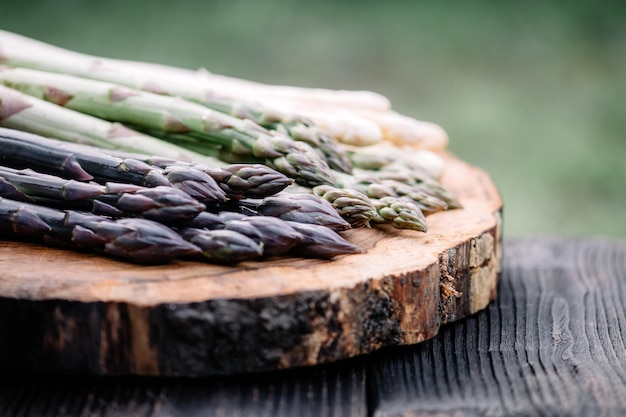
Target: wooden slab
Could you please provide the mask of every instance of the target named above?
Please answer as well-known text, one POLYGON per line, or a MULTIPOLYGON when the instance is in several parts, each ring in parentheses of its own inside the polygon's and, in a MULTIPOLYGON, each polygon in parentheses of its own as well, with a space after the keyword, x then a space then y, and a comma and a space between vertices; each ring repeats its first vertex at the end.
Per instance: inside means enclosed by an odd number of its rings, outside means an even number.
POLYGON ((418 343, 434 336, 441 325, 481 310, 495 297, 500 266, 501 222, 502 201, 488 174, 447 154, 443 183, 459 196, 464 208, 428 216, 428 234, 385 228, 349 231, 344 236, 367 251, 363 254, 346 256, 331 261, 287 258, 264 262, 246 262, 234 268, 182 261, 163 266, 138 266, 101 257, 12 242, 0 242, 0 367, 8 369, 98 374, 179 375, 193 376, 247 372, 319 364, 370 352, 383 346, 418 343))

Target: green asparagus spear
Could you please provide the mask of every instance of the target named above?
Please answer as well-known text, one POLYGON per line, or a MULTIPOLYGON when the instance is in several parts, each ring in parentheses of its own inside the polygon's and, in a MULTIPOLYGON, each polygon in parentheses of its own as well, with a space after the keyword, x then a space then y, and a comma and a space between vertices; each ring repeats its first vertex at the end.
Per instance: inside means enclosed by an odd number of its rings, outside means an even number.
POLYGON ((364 227, 370 227, 369 222, 376 214, 376 209, 370 199, 364 194, 358 191, 350 189, 346 189, 322 185, 313 188, 313 192, 327 201, 330 202, 340 215, 343 218, 349 222, 352 228, 364 227))
POLYGON ((67 210, 63 211, 22 202, 15 201, 0 197, 0 232, 5 236, 10 235, 24 239, 34 239, 63 244, 76 249, 90 249, 115 257, 141 263, 164 263, 176 257, 200 253, 200 249, 194 245, 185 241, 173 230, 157 222, 139 218, 126 218, 113 221, 100 216, 67 210))
MULTIPOLYGON (((237 154, 265 159, 267 163, 302 184, 334 184, 334 179, 328 166, 308 144, 295 141, 287 135, 269 131, 248 120, 241 120, 218 112, 201 105, 181 99, 118 86, 114 84, 64 75, 18 68, 0 67, 0 82, 34 97, 80 112, 112 121, 130 123, 136 126, 177 134, 189 134, 213 145, 217 145, 237 154)), ((13 118, 18 118, 23 111, 17 111, 3 123, 11 123, 13 118)), ((43 104, 40 100, 30 100, 30 108, 43 104)))
MULTIPOLYGON (((149 134, 206 156, 218 157, 222 161, 230 163, 262 163, 294 179, 296 183, 304 186, 311 187, 322 184, 335 184, 336 180, 326 161, 322 160, 316 150, 304 142, 298 142, 285 135, 280 134, 275 131, 265 131, 254 140, 240 135, 237 142, 220 140, 219 138, 191 132, 186 134, 166 133, 153 130, 146 130, 149 134)), ((243 120, 242 124, 252 124, 247 120, 243 120)))
POLYGON ((201 161, 204 156, 166 142, 132 130, 119 123, 113 123, 91 116, 70 110, 25 94, 0 84, 0 126, 29 132, 70 142, 75 142, 89 144, 105 148, 121 149, 165 155, 188 161, 201 161))
POLYGON ((204 210, 205 206, 182 191, 169 187, 160 186, 153 188, 147 188, 129 184, 109 183, 103 185, 66 180, 59 177, 38 173, 29 169, 23 170, 16 170, 0 166, 0 196, 40 204, 51 204, 57 207, 85 210, 89 210, 96 214, 118 217, 140 216, 164 223, 180 223, 191 219, 204 210))
POLYGON ((379 199, 372 199, 377 211, 378 215, 373 218, 373 221, 377 223, 386 223, 390 224, 394 227, 401 229, 408 229, 423 232, 427 232, 427 226, 425 218, 419 207, 409 201, 394 197, 384 197, 379 199))
POLYGON ((421 189, 391 180, 385 180, 383 181, 376 181, 372 182, 366 186, 366 190, 369 196, 373 198, 392 197, 402 198, 412 202, 421 209, 424 215, 428 215, 440 211, 448 209, 447 203, 421 189))
POLYGON ((311 124, 305 124, 301 122, 295 123, 278 123, 266 125, 265 126, 284 133, 291 137, 295 140, 307 143, 317 150, 330 167, 337 171, 348 174, 352 174, 352 165, 347 153, 339 142, 318 128, 311 124))
POLYGON ((342 188, 350 188, 360 191, 371 198, 377 198, 390 197, 403 198, 411 201, 422 210, 425 215, 455 207, 457 207, 453 195, 445 190, 444 186, 434 187, 426 184, 436 184, 435 180, 429 180, 429 183, 409 184, 390 179, 380 179, 374 173, 365 175, 362 172, 358 175, 348 176, 342 175, 339 179, 342 188), (453 207, 449 207, 444 198, 452 203, 453 207))
MULTIPOLYGON (((176 97, 181 97, 235 118, 250 120, 256 124, 274 128, 288 134, 292 133, 295 140, 309 142, 313 140, 321 145, 320 150, 332 168, 346 173, 350 173, 350 162, 347 156, 334 140, 312 126, 310 120, 280 112, 258 103, 245 102, 240 99, 234 100, 222 96, 190 79, 183 82, 179 77, 171 77, 163 74, 155 75, 154 71, 138 68, 132 63, 84 55, 6 32, 0 31, 0 47, 3 51, 3 62, 8 65, 78 76, 84 78, 122 85, 147 92, 176 97)), ((63 87, 55 83, 48 83, 45 94, 55 101, 65 103, 69 97, 74 100, 81 96, 67 86, 63 87)), ((163 122, 176 129, 181 127, 178 119, 164 115, 163 122)), ((15 80, 7 80, 12 85, 19 89, 15 80)), ((118 93, 112 97, 121 97, 118 93)))
POLYGON ((411 186, 413 190, 423 192, 444 202, 448 209, 453 209, 462 208, 462 205, 456 195, 445 187, 436 179, 423 174, 418 170, 406 170, 398 171, 382 170, 373 174, 377 179, 384 181, 392 181, 411 186))

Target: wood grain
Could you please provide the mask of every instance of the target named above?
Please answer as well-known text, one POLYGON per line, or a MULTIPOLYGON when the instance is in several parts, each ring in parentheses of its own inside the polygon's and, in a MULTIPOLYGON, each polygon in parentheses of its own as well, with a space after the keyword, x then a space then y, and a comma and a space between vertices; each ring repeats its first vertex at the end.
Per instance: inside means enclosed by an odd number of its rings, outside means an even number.
POLYGON ((3 417, 20 416, 44 417, 61 416, 135 417, 146 416, 156 417, 233 416, 277 417, 308 416, 344 416, 367 417, 365 369, 359 360, 326 366, 322 366, 301 370, 233 377, 229 376, 211 379, 159 378, 125 378, 59 377, 51 375, 12 375, 10 379, 4 378, 0 383, 0 413, 3 417))
POLYGON ((626 317, 624 303, 626 295, 626 243, 600 239, 588 240, 546 239, 511 242, 505 246, 505 267, 497 301, 485 311, 443 329, 438 336, 414 349, 401 349, 375 356, 368 379, 371 393, 372 415, 379 417, 404 416, 626 416, 626 317))
POLYGON ((373 354, 320 366, 271 372, 211 378, 79 377, 34 374, 6 375, 0 379, 0 415, 8 417, 88 416, 111 417, 149 416, 154 417, 231 416, 300 416, 304 417, 377 416, 489 416, 493 417, 548 416, 578 417, 595 416, 626 416, 626 314, 623 301, 626 294, 626 240, 542 238, 505 241, 503 270, 498 297, 485 311, 446 326, 432 339, 418 345, 383 349, 373 354))
POLYGON ((233 268, 183 261, 163 266, 139 266, 101 257, 12 242, 0 242, 0 313, 14 320, 0 324, 0 337, 9 341, 0 360, 0 368, 74 373, 200 376, 268 370, 324 363, 371 352, 384 346, 419 343, 434 336, 442 325, 482 310, 495 296, 500 263, 501 217, 502 201, 488 174, 447 154, 443 183, 458 195, 464 207, 428 216, 429 232, 425 234, 388 228, 362 229, 346 232, 346 237, 366 250, 364 254, 340 257, 331 261, 294 258, 284 258, 263 262, 245 262, 233 268))

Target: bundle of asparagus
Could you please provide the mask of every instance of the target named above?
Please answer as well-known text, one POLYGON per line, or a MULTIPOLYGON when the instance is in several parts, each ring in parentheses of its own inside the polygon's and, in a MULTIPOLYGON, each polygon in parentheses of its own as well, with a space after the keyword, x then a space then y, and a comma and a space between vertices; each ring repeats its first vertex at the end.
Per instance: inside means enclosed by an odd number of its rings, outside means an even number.
POLYGON ((77 53, 0 30, 0 125, 13 129, 0 131, 0 164, 13 168, 0 168, 2 195, 9 198, 66 209, 88 210, 111 219, 122 216, 139 216, 174 225, 179 235, 195 243, 199 256, 219 263, 294 253, 327 257, 359 251, 336 233, 347 229, 382 224, 426 233, 426 217, 434 212, 461 207, 459 201, 438 180, 443 164, 438 152, 447 146, 445 131, 433 124, 417 121, 392 111, 388 99, 375 93, 272 86, 211 74, 152 64, 102 58, 77 53), (407 157, 406 146, 422 149, 417 159, 407 157), (284 233, 280 236, 270 231, 279 221, 284 233))
POLYGON ((287 126, 306 126, 310 120, 337 139, 354 145, 367 146, 385 139, 398 144, 433 149, 444 149, 449 139, 442 128, 431 123, 418 121, 391 111, 389 100, 375 93, 366 92, 335 91, 320 89, 306 89, 278 86, 272 86, 211 74, 205 70, 194 71, 151 64, 110 59, 73 52, 8 32, 0 31, 0 48, 3 52, 3 63, 10 66, 31 68, 107 81, 153 92, 186 98, 240 118, 249 119, 263 125, 281 124, 287 126))
POLYGON ((324 258, 361 251, 332 230, 342 230, 337 225, 347 224, 327 201, 309 195, 299 205, 296 198, 289 206, 276 210, 291 214, 287 219, 306 223, 307 234, 300 233, 279 217, 261 216, 262 212, 250 209, 252 198, 260 195, 270 198, 289 184, 285 177, 267 167, 239 165, 213 169, 218 180, 225 180, 227 189, 235 189, 237 198, 229 199, 214 179, 204 172, 209 168, 174 161, 163 169, 138 160, 117 158, 90 147, 71 145, 15 130, 0 128, 0 201, 1 230, 14 235, 30 238, 37 237, 46 242, 62 243, 66 246, 95 249, 106 254, 142 263, 164 262, 176 257, 191 256, 211 262, 228 263, 293 253, 324 258), (255 218, 244 221, 231 212, 223 213, 231 219, 221 219, 215 214, 222 208, 220 203, 232 210, 236 208, 255 218), (150 248, 171 237, 173 241, 157 251, 150 248), (325 246, 325 250, 313 251, 309 248, 325 246), (190 243, 181 244, 181 239, 190 243))

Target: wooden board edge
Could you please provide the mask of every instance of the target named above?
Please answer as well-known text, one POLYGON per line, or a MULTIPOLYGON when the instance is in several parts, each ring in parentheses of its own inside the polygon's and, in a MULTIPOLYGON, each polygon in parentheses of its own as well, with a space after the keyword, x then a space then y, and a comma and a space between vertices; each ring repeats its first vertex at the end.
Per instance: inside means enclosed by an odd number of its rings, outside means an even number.
POLYGON ((494 226, 443 252, 438 262, 422 270, 365 281, 352 288, 339 288, 252 299, 219 299, 183 304, 162 304, 154 306, 142 306, 121 302, 85 302, 62 300, 23 300, 8 298, 0 299, 0 317, 11 317, 0 322, 0 368, 12 370, 107 375, 203 376, 264 371, 326 363, 372 352, 382 347, 419 343, 436 335, 441 325, 461 319, 482 309, 494 298, 501 266, 501 211, 494 213, 494 226))

